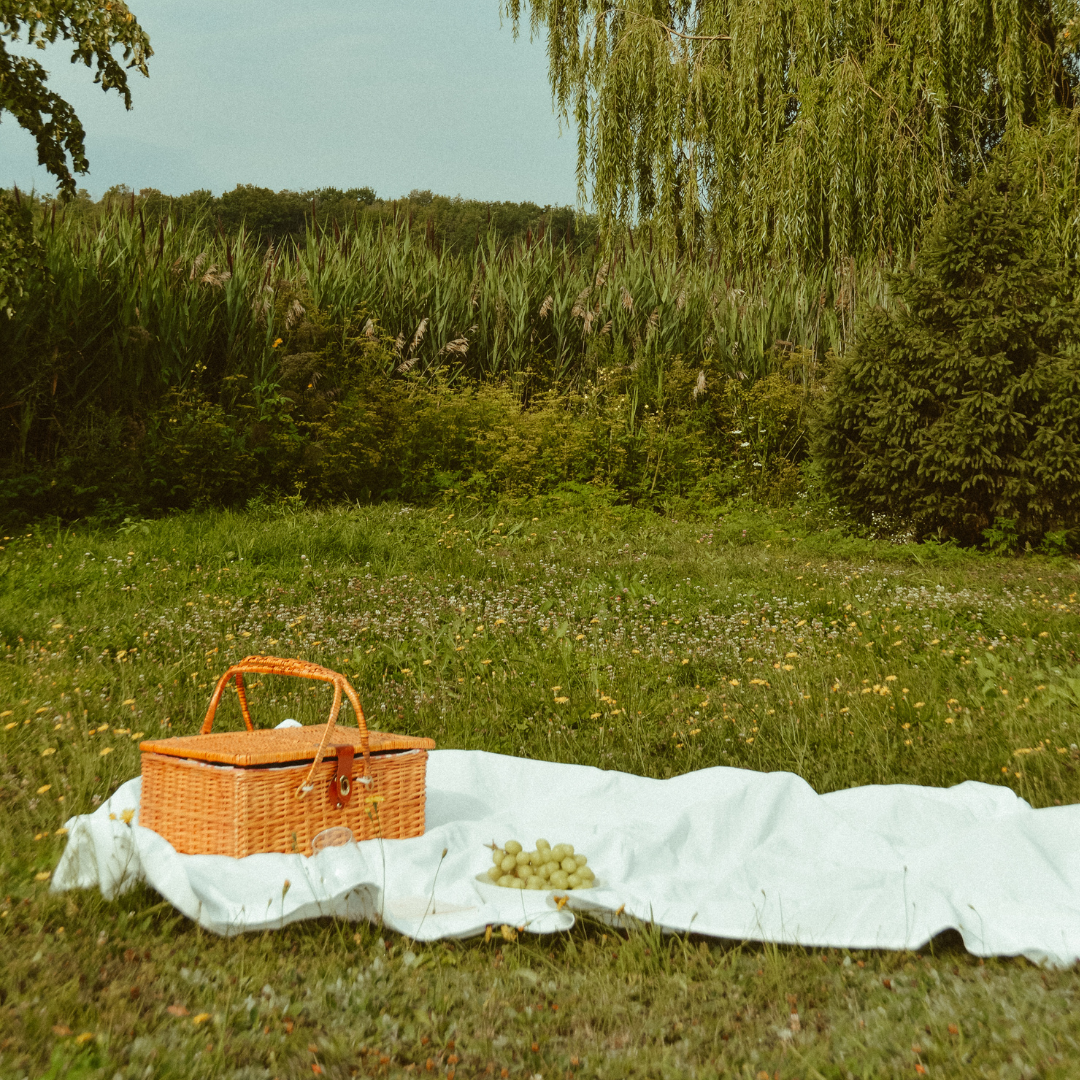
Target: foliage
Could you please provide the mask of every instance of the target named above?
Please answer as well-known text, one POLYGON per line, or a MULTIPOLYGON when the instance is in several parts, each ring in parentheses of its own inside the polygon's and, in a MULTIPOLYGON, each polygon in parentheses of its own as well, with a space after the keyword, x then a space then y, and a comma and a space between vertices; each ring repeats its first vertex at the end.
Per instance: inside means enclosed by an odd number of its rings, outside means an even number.
MULTIPOLYGON (((150 187, 136 192, 121 183, 108 189, 96 204, 82 188, 66 215, 87 227, 100 227, 119 208, 137 212, 151 228, 170 220, 189 227, 211 219, 220 231, 231 237, 243 231, 264 243, 304 242, 308 228, 336 236, 346 227, 393 228, 400 223, 423 234, 426 243, 442 252, 469 253, 484 243, 493 230, 501 243, 531 244, 545 239, 578 252, 591 252, 597 243, 596 219, 567 207, 539 206, 533 203, 487 202, 442 196, 418 189, 399 199, 380 199, 370 187, 344 190, 330 187, 304 191, 274 191, 254 185, 239 185, 219 197, 204 189, 172 197, 150 187)), ((49 198, 44 197, 41 205, 51 210, 49 198)))
POLYGON ((733 265, 816 265, 883 252, 912 253, 922 223, 943 196, 966 183, 998 143, 1068 111, 1076 102, 1077 69, 1067 23, 1078 11, 1074 0, 1010 0, 1004 6, 988 0, 967 4, 824 2, 817 0, 680 0, 672 4, 645 0, 503 0, 516 29, 527 17, 533 33, 547 33, 551 86, 558 109, 578 127, 578 184, 588 186, 603 223, 653 221, 669 246, 716 250, 733 265))
MULTIPOLYGON (((1080 801, 1077 639, 1080 627, 1076 562, 1035 557, 1004 561, 944 545, 898 546, 822 533, 795 511, 730 514, 708 525, 617 508, 479 508, 465 495, 431 511, 392 505, 310 512, 268 499, 255 512, 183 514, 137 526, 2 531, 0 566, 0 788, 0 995, 5 1007, 0 1069, 7 1076, 150 1074, 165 1080, 259 1075, 370 1075, 547 1076, 846 1076, 965 1075, 1072 1077, 1068 1046, 1080 1039, 1080 972, 966 954, 954 936, 912 953, 759 946, 580 921, 571 933, 416 944, 380 926, 323 919, 226 939, 207 934, 144 886, 106 902, 96 890, 50 894, 47 880, 67 839, 58 833, 70 815, 89 812, 139 769, 139 735, 191 734, 202 720, 215 675, 247 652, 292 654, 347 672, 376 727, 432 736, 443 749, 477 749, 662 777, 716 765, 797 773, 822 793, 869 783, 953 784, 972 779, 1007 786, 1037 807, 1080 801)), ((250 691, 255 724, 324 720, 318 691, 271 679, 250 691)), ((222 723, 241 723, 231 701, 222 723)))
POLYGON ((131 98, 126 72, 133 67, 146 77, 148 60, 153 54, 148 39, 123 0, 104 3, 87 0, 0 0, 0 113, 7 110, 37 141, 38 160, 56 179, 61 192, 69 197, 75 194, 74 174, 86 173, 90 167, 85 156, 83 127, 69 104, 46 87, 47 72, 36 60, 12 54, 3 41, 19 42, 25 33, 27 44, 42 50, 60 40, 73 42, 71 63, 81 62, 87 67, 96 66, 94 81, 106 91, 116 89, 130 110, 131 98), (122 49, 122 63, 112 52, 122 49))
POLYGON ((786 376, 777 375, 750 386, 669 358, 658 366, 659 380, 638 379, 626 366, 604 366, 580 393, 535 392, 526 403, 506 383, 393 375, 398 360, 391 341, 360 337, 343 345, 328 328, 305 321, 298 325, 290 347, 282 347, 278 388, 257 401, 243 379, 234 377, 224 405, 191 386, 171 393, 136 419, 95 409, 70 426, 53 460, 13 462, 0 478, 0 513, 23 521, 51 513, 63 519, 109 520, 203 506, 243 505, 251 498, 299 497, 320 502, 401 499, 419 504, 464 495, 487 502, 554 499, 570 504, 624 503, 659 508, 676 502, 707 513, 743 495, 790 503, 798 488, 807 398, 786 376), (745 441, 734 417, 752 417, 754 429, 745 441))
MULTIPOLYGON (((643 238, 611 253, 577 256, 550 238, 514 246, 500 243, 494 231, 470 254, 447 254, 430 245, 423 228, 351 226, 306 234, 304 245, 264 245, 246 231, 224 236, 206 223, 153 222, 126 196, 116 198, 97 225, 40 204, 38 233, 50 276, 39 278, 12 319, 0 321, 0 444, 7 491, 30 507, 83 517, 103 498, 129 507, 145 496, 119 494, 144 474, 156 417, 173 395, 211 404, 256 439, 265 415, 290 415, 296 431, 282 437, 320 440, 310 414, 333 388, 338 406, 351 363, 395 384, 357 383, 356 394, 373 394, 390 409, 427 408, 461 381, 505 383, 506 390, 477 392, 473 404, 513 398, 522 424, 529 424, 543 400, 545 422, 565 413, 613 434, 609 464, 598 472, 575 464, 566 482, 602 475, 635 500, 685 491, 703 477, 707 462, 726 457, 730 439, 714 417, 686 443, 670 410, 705 424, 695 388, 700 377, 714 403, 729 378, 745 388, 772 371, 805 388, 813 382, 813 354, 826 346, 840 348, 853 332, 856 302, 885 298, 881 265, 812 277, 727 279, 707 264, 661 257, 643 238), (806 363, 785 366, 792 339, 806 346, 806 363), (655 480, 642 481, 647 460, 655 480), (41 494, 28 502, 27 483, 41 494), (614 419, 622 396, 626 412, 614 419)), ((404 489, 387 474, 361 486, 373 492, 404 489)), ((203 490, 169 480, 154 505, 175 506, 162 492, 203 490)), ((709 501, 724 501, 731 477, 725 475, 710 494, 709 501)), ((746 467, 763 460, 754 435, 746 467)), ((327 490, 313 475, 310 490, 327 490)))
POLYGON ((821 425, 819 450, 829 482, 865 522, 878 516, 910 524, 918 536, 938 535, 972 545, 984 538, 996 548, 1010 541, 1037 543, 1051 530, 1080 528, 1080 356, 1077 352, 1080 306, 1073 300, 1057 252, 1044 233, 1045 211, 1038 201, 1027 197, 1002 165, 954 201, 934 227, 914 269, 896 277, 895 290, 902 303, 892 313, 878 312, 867 320, 854 348, 835 366, 821 425))
POLYGON ((17 194, 0 191, 0 314, 11 319, 16 306, 33 286, 36 276, 38 289, 44 286, 44 252, 34 233, 31 210, 17 194))

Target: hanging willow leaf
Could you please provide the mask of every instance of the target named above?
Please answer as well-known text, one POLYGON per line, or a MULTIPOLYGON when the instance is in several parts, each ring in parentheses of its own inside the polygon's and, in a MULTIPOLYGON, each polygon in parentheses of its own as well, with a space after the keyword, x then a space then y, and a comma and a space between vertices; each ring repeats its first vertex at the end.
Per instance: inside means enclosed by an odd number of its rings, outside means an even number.
POLYGON ((526 18, 534 35, 546 32, 551 86, 561 117, 578 123, 578 179, 582 195, 591 194, 609 233, 616 222, 648 222, 667 248, 686 252, 705 245, 732 266, 837 265, 846 257, 881 253, 910 254, 922 222, 946 194, 967 183, 999 143, 1074 108, 1078 66, 1072 47, 1078 0, 875 0, 502 0, 516 31, 526 18))

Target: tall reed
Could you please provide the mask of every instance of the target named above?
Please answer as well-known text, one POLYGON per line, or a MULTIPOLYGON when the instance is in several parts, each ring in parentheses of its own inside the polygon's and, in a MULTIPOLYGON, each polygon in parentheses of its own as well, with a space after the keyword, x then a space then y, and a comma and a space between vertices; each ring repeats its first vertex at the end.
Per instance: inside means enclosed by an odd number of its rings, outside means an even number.
POLYGON ((778 339, 819 352, 844 349, 853 334, 856 311, 888 300, 884 268, 880 263, 808 275, 783 267, 764 278, 734 273, 714 261, 679 261, 653 250, 648 234, 628 234, 618 246, 581 257, 547 241, 500 244, 493 232, 473 253, 447 255, 404 221, 377 227, 309 228, 303 244, 264 247, 247 233, 226 237, 208 221, 180 226, 171 220, 148 226, 134 205, 118 207, 92 227, 55 212, 42 216, 39 228, 49 273, 10 320, 0 320, 0 420, 5 457, 47 456, 63 442, 70 417, 94 414, 135 417, 169 391, 197 389, 224 404, 237 386, 247 386, 257 402, 274 396, 279 351, 275 344, 304 312, 318 314, 341 333, 359 333, 369 318, 398 345, 394 371, 520 381, 545 390, 572 387, 605 358, 654 370, 672 356, 753 380, 773 370, 778 339))

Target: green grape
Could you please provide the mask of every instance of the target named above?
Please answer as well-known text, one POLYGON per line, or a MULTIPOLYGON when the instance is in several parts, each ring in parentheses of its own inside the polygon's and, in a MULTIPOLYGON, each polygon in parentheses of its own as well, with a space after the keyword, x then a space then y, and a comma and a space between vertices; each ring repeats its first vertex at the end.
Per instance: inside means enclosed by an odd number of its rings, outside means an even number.
POLYGON ((568 887, 572 889, 579 888, 583 880, 577 873, 572 873, 568 875, 568 887))
POLYGON ((550 873, 547 864, 543 864, 536 868, 536 875, 545 880, 549 877, 550 873))
POLYGON ((538 838, 535 845, 538 851, 543 850, 550 851, 551 847, 550 843, 545 838, 538 838))
POLYGON ((487 872, 487 876, 492 882, 497 884, 502 874, 501 868, 497 866, 492 866, 487 872))
POLYGON ((545 877, 549 877, 554 873, 560 869, 560 864, 553 859, 545 864, 542 868, 545 877))
POLYGON ((530 859, 530 854, 522 850, 515 854, 515 859, 518 866, 525 866, 529 865, 530 859))
POLYGON ((532 874, 532 870, 528 866, 522 865, 518 865, 514 873, 514 876, 526 881, 532 874))
POLYGON ((517 840, 509 840, 504 846, 507 853, 515 856, 522 851, 522 846, 517 840))
POLYGON ((519 889, 524 890, 526 886, 525 880, 517 877, 510 879, 509 887, 513 889, 519 889))
POLYGON ((582 880, 580 884, 576 887, 579 889, 589 889, 593 888, 595 883, 593 879, 588 879, 586 880, 582 880))
POLYGON ((497 882, 498 885, 502 887, 512 887, 515 880, 517 880, 510 875, 502 875, 497 882))
POLYGON ((553 887, 557 889, 566 889, 569 885, 569 876, 565 871, 557 870, 550 877, 550 882, 553 887))
POLYGON ((508 874, 514 871, 517 865, 516 860, 514 855, 507 853, 504 857, 500 864, 503 871, 508 874))
POLYGON ((560 863, 562 869, 569 874, 576 872, 577 868, 576 862, 572 856, 566 856, 560 863))
POLYGON ((541 856, 539 852, 535 850, 529 853, 529 864, 535 867, 542 865, 547 860, 541 856))
POLYGON ((496 866, 500 865, 506 853, 505 853, 504 849, 498 848, 493 849, 493 862, 496 866))
POLYGON ((573 856, 574 859, 579 870, 587 864, 587 857, 580 853, 573 856))
POLYGON ((547 883, 543 878, 536 875, 531 875, 526 881, 526 888, 529 890, 543 890, 547 888, 547 883))
POLYGON ((552 859, 557 862, 561 863, 563 859, 570 853, 567 849, 567 845, 560 843, 552 847, 550 854, 552 859))
POLYGON ((595 875, 590 866, 579 867, 577 872, 578 876, 584 881, 592 882, 595 878, 595 875))

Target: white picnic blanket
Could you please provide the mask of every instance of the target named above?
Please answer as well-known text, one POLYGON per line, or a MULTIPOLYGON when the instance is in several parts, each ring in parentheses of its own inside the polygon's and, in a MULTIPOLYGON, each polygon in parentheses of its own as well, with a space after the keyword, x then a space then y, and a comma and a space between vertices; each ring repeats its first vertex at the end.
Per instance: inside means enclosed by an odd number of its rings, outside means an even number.
POLYGON ((140 779, 127 782, 93 814, 69 819, 67 846, 53 876, 53 890, 98 887, 111 898, 143 879, 184 914, 219 935, 274 928, 296 920, 328 915, 350 919, 380 918, 392 929, 418 940, 468 936, 506 924, 539 933, 568 929, 580 908, 605 918, 635 917, 674 931, 811 946, 915 949, 946 928, 957 928, 972 954, 1023 956, 1062 967, 1080 959, 1080 805, 1034 810, 1007 788, 967 781, 949 790, 902 785, 861 787, 820 796, 797 775, 714 767, 662 781, 618 772, 469 751, 432 751, 428 763, 427 828, 423 837, 400 841, 374 840, 327 849, 314 856, 266 854, 239 859, 178 854, 160 835, 138 825, 140 779), (538 837, 571 844, 588 856, 599 887, 571 893, 561 909, 551 893, 510 890, 477 882, 476 875, 490 866, 489 844, 515 838, 531 848, 538 837))

